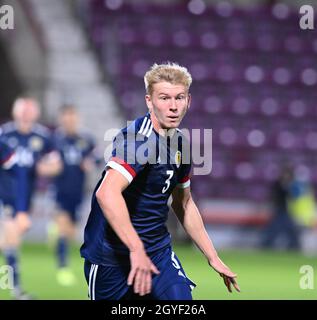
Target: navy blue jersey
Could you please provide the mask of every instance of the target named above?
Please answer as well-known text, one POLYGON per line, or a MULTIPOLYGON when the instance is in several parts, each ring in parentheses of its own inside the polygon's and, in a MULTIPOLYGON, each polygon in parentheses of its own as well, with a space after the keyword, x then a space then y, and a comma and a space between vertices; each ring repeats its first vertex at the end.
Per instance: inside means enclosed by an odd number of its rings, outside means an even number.
POLYGON ((52 144, 48 130, 44 127, 36 124, 29 134, 23 134, 19 132, 13 122, 9 122, 2 127, 2 131, 1 140, 15 151, 16 163, 15 169, 16 173, 15 175, 18 179, 2 170, 0 174, 1 183, 0 194, 0 198, 4 203, 9 204, 14 207, 15 211, 29 211, 31 197, 34 187, 36 172, 36 163, 40 160, 43 155, 52 151, 52 144))
POLYGON ((55 181, 57 194, 63 197, 69 197, 73 199, 80 200, 82 196, 85 178, 85 173, 82 168, 82 164, 85 158, 93 156, 91 155, 95 147, 95 144, 92 138, 86 134, 80 134, 72 136, 67 135, 59 128, 54 135, 54 142, 55 148, 60 154, 63 165, 63 171, 57 176, 55 181))
POLYGON ((100 180, 97 185, 93 194, 91 210, 85 230, 84 241, 81 250, 81 255, 92 263, 104 265, 116 265, 123 262, 127 262, 128 249, 117 236, 104 216, 96 198, 95 194, 108 168, 112 168, 120 172, 129 182, 129 186, 122 192, 134 227, 144 244, 146 252, 150 254, 170 246, 170 235, 166 226, 166 222, 168 215, 168 198, 176 186, 183 188, 189 187, 190 181, 190 163, 188 147, 184 148, 188 142, 179 130, 174 130, 173 136, 162 137, 153 128, 149 113, 147 115, 134 121, 127 127, 121 130, 113 142, 113 151, 100 180))
POLYGON ((14 166, 16 159, 14 155, 14 151, 6 144, 2 141, 0 139, 0 167, 4 169, 10 169, 14 166))

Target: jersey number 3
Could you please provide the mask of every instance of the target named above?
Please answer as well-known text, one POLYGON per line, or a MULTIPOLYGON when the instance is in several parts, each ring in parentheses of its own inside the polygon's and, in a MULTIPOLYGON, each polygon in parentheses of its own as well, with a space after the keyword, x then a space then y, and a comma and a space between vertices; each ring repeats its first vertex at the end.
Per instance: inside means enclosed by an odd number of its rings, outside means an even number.
POLYGON ((174 172, 173 170, 167 170, 166 173, 167 173, 169 177, 166 179, 165 184, 165 185, 162 190, 162 193, 165 193, 168 189, 170 186, 170 181, 173 176, 174 172))

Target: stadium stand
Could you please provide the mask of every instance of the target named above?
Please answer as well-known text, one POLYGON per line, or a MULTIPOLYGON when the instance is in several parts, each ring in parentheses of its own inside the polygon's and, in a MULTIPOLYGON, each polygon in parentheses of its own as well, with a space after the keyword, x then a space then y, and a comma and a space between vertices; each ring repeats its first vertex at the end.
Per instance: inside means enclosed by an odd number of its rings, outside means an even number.
POLYGON ((314 138, 317 134, 314 124, 317 75, 316 61, 317 39, 312 33, 302 33, 298 26, 298 14, 284 3, 273 6, 256 6, 245 8, 232 7, 227 1, 217 6, 199 7, 199 1, 184 2, 166 6, 151 4, 128 3, 123 1, 109 1, 93 0, 86 18, 87 28, 106 73, 110 77, 115 91, 119 98, 125 116, 130 120, 144 112, 142 74, 155 61, 171 60, 187 65, 194 77, 192 111, 185 119, 184 128, 213 128, 213 169, 211 175, 199 177, 199 182, 194 185, 194 192, 198 198, 241 199, 256 201, 266 201, 268 194, 268 185, 276 177, 280 163, 287 161, 293 162, 301 167, 313 180, 316 187, 317 177, 314 173, 315 151, 317 147, 314 138))
POLYGON ((22 8, 14 11, 24 13, 30 27, 17 28, 16 33, 27 30, 22 38, 27 40, 20 42, 18 36, 8 38, 5 44, 9 49, 13 65, 18 65, 23 86, 36 93, 43 106, 44 121, 54 125, 58 105, 72 101, 79 109, 87 128, 91 128, 102 149, 105 145, 103 137, 108 128, 121 128, 126 122, 145 113, 143 73, 155 61, 175 61, 187 66, 195 79, 192 88, 193 99, 190 112, 184 120, 182 128, 213 128, 213 138, 206 146, 212 150, 213 169, 210 175, 198 177, 192 180, 192 192, 202 205, 203 217, 210 223, 258 226, 264 225, 269 217, 269 210, 266 206, 271 182, 276 178, 280 165, 285 161, 293 162, 299 171, 311 179, 315 190, 317 185, 316 164, 317 134, 314 118, 317 111, 315 104, 317 76, 315 56, 317 51, 317 38, 313 32, 301 32, 298 26, 298 14, 294 8, 282 3, 269 6, 254 4, 243 7, 232 6, 231 1, 220 1, 212 6, 201 0, 144 2, 129 0, 56 1, 42 0, 25 0, 11 3, 22 8), (33 54, 24 55, 22 45, 27 45, 26 50, 33 54), (35 42, 26 36, 34 34, 35 42), (34 42, 39 48, 36 53, 34 42))

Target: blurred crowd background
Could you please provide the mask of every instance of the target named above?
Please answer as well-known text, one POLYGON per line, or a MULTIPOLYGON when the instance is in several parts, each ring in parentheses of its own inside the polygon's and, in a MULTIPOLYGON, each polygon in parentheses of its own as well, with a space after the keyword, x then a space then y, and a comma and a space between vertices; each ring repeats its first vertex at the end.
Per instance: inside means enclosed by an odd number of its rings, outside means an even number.
MULTIPOLYGON (((126 0, 1 0, 0 5, 11 5, 14 9, 14 30, 0 30, 0 125, 10 120, 13 102, 18 96, 31 95, 39 101, 41 108, 41 122, 53 131, 57 125, 58 109, 65 104, 72 104, 80 114, 82 127, 94 136, 101 156, 109 144, 103 137, 108 130, 125 126, 127 122, 146 113, 143 77, 146 70, 155 62, 173 61, 186 66, 193 76, 192 105, 182 124, 183 129, 213 129, 212 141, 205 142, 204 147, 212 151, 212 170, 210 174, 192 177, 192 192, 199 205, 204 220, 217 248, 258 248, 295 249, 317 256, 317 242, 315 198, 317 194, 317 30, 302 30, 299 25, 301 5, 310 5, 317 11, 315 0, 275 0, 154 0, 148 1, 126 0)), ((26 236, 27 241, 45 241, 49 222, 54 214, 54 205, 49 181, 38 181, 32 214, 33 226, 26 236)), ((79 224, 82 229, 88 215, 91 192, 102 170, 102 165, 89 175, 79 224)), ((175 221, 171 218, 170 225, 176 239, 186 241, 186 237, 175 221)), ((80 231, 77 236, 80 243, 82 235, 80 231)))

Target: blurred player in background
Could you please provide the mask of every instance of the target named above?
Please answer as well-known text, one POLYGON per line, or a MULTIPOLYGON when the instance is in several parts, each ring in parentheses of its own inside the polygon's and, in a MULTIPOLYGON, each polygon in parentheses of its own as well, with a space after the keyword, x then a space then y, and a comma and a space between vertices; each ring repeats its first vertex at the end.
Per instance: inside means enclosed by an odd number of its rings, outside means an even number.
POLYGON ((288 165, 284 165, 281 169, 281 171, 279 175, 272 185, 271 190, 272 214, 272 218, 264 230, 262 242, 262 248, 275 248, 277 245, 276 241, 280 237, 286 241, 286 248, 293 250, 300 250, 300 231, 293 216, 291 215, 289 204, 294 196, 292 189, 294 182, 294 170, 292 166, 288 165))
POLYGON ((36 175, 37 173, 44 176, 54 176, 60 169, 60 162, 58 158, 58 154, 53 152, 49 131, 44 127, 36 123, 40 115, 38 103, 32 98, 25 97, 17 99, 14 104, 12 113, 13 121, 3 125, 1 138, 9 147, 15 151, 16 161, 16 176, 2 170, 0 179, 1 181, 0 198, 3 204, 3 215, 5 215, 3 252, 7 264, 13 268, 14 274, 14 289, 12 293, 15 299, 30 299, 31 297, 22 290, 20 282, 18 251, 23 234, 31 227, 30 211, 31 207, 31 201, 35 186, 36 175))
MULTIPOLYGON (((10 170, 14 165, 16 161, 16 156, 15 158, 14 152, 9 146, 2 141, 0 140, 0 167, 6 170, 10 170)), ((1 134, 2 132, 0 130, 0 138, 1 140, 1 134)))
MULTIPOLYGON (((0 131, 0 178, 1 176, 1 170, 11 170, 14 166, 15 168, 16 158, 14 152, 9 146, 2 141, 1 140, 1 135, 2 131, 0 131)), ((2 225, 3 205, 0 198, 0 250, 3 249, 3 245, 5 240, 4 237, 4 231, 2 225)), ((0 191, 2 187, 2 184, 0 184, 0 191)))
MULTIPOLYGON (((11 170, 17 166, 15 166, 16 162, 16 157, 14 151, 5 143, 1 140, 2 130, 1 128, 0 131, 0 177, 2 177, 1 170, 7 170, 12 172, 14 170, 11 170)), ((3 213, 3 204, 0 198, 0 252, 3 248, 4 240, 4 231, 2 227, 3 213)), ((0 183, 0 194, 2 193, 1 190, 4 186, 3 183, 0 183)))
POLYGON ((190 192, 190 173, 191 167, 188 154, 182 153, 185 138, 178 128, 190 105, 189 89, 192 79, 186 68, 171 63, 160 65, 155 64, 145 75, 146 101, 149 111, 146 115, 133 121, 129 126, 121 130, 114 140, 112 157, 107 164, 93 195, 91 211, 85 228, 84 241, 80 253, 85 259, 85 275, 89 288, 89 295, 92 300, 101 300, 136 299, 140 297, 159 300, 192 299, 191 291, 195 284, 187 277, 181 264, 171 247, 171 237, 166 226, 168 211, 168 198, 172 195, 172 208, 186 231, 206 257, 210 266, 219 273, 230 293, 232 284, 239 292, 235 274, 221 261, 205 229, 202 219, 190 192), (141 155, 147 155, 144 159, 141 155))
POLYGON ((86 174, 92 170, 98 160, 95 154, 95 144, 91 136, 80 131, 79 127, 80 123, 79 115, 75 107, 71 105, 66 105, 61 108, 59 120, 60 126, 56 131, 54 135, 54 142, 56 150, 60 153, 60 157, 62 161, 63 168, 55 180, 56 192, 56 202, 58 207, 58 211, 55 220, 57 232, 56 253, 58 264, 57 281, 62 285, 68 286, 74 284, 75 280, 74 274, 68 266, 69 242, 76 236, 76 223, 78 220, 78 209, 84 196, 84 191, 86 174))

